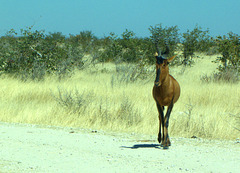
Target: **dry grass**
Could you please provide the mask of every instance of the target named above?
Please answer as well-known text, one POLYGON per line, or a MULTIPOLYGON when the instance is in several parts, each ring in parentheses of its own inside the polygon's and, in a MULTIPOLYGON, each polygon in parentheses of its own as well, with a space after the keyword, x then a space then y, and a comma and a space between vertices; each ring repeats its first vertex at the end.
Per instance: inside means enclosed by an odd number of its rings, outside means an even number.
MULTIPOLYGON (((24 82, 5 76, 0 79, 0 121, 64 126, 68 126, 97 129, 127 132, 134 132, 157 135, 158 129, 158 119, 157 110, 151 93, 154 79, 154 72, 150 75, 148 80, 141 80, 130 82, 127 75, 129 67, 121 72, 116 72, 115 64, 99 64, 99 65, 77 72, 70 78, 59 81, 55 76, 50 76, 41 82, 24 82)), ((240 84, 220 83, 202 83, 199 76, 212 73, 216 69, 216 65, 210 62, 215 58, 206 56, 204 59, 198 59, 195 65, 184 70, 180 67, 170 67, 170 73, 179 81, 181 88, 181 95, 179 100, 174 106, 170 119, 170 136, 177 136, 190 137, 194 135, 199 137, 229 139, 239 138, 240 132, 233 127, 239 127, 239 122, 233 115, 240 114, 240 84)))

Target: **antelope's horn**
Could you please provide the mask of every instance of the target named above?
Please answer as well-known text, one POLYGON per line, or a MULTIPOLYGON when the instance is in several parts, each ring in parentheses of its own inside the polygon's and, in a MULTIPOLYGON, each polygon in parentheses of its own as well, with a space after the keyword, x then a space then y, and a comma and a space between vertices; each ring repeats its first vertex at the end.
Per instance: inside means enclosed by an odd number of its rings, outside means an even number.
POLYGON ((165 41, 165 50, 162 54, 162 58, 166 60, 168 56, 170 51, 169 48, 169 47, 165 41))
POLYGON ((170 46, 166 45, 166 49, 164 53, 163 51, 163 55, 168 55, 170 51, 169 47, 170 46))
POLYGON ((155 44, 158 55, 159 56, 161 56, 161 51, 158 44, 158 41, 156 41, 155 44))

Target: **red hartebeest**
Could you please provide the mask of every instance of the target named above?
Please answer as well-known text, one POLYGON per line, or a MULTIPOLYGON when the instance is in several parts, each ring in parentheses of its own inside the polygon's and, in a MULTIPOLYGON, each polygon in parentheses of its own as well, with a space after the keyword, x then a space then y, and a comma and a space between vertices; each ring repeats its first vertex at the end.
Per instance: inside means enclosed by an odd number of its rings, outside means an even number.
POLYGON ((175 56, 172 57, 168 59, 165 57, 168 53, 169 51, 168 46, 166 51, 165 51, 162 55, 157 46, 158 51, 159 52, 155 54, 156 60, 156 78, 155 83, 153 89, 153 97, 157 105, 157 107, 159 115, 159 126, 158 141, 164 149, 166 149, 171 145, 168 133, 168 129, 170 114, 172 110, 174 104, 178 99, 180 95, 180 88, 179 84, 169 73, 169 69, 168 64, 172 61, 175 56), (168 106, 167 112, 164 118, 164 112, 163 114, 164 109, 164 106, 168 106), (162 125, 163 135, 161 133, 161 127, 162 125))

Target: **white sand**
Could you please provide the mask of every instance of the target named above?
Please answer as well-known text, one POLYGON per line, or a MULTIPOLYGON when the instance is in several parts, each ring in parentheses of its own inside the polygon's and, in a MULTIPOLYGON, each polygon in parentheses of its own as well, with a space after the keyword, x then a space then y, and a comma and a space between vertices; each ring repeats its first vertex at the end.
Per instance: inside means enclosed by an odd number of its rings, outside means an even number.
POLYGON ((95 132, 91 130, 49 127, 43 127, 28 125, 0 123, 0 172, 14 172, 19 173, 24 172, 47 172, 51 173, 58 172, 62 172, 66 173, 71 172, 75 173, 80 172, 149 172, 158 172, 160 171, 167 172, 229 172, 236 173, 240 171, 240 144, 236 141, 224 141, 196 139, 176 138, 171 138, 172 142, 172 146, 167 150, 163 150, 156 141, 157 135, 153 137, 144 135, 130 134, 122 134, 99 131, 95 132))

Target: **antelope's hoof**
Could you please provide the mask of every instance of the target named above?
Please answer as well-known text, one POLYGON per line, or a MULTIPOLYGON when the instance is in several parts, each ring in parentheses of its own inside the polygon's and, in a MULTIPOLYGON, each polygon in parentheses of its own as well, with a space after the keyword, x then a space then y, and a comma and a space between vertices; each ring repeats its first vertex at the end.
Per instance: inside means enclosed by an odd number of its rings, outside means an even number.
POLYGON ((169 146, 163 146, 163 149, 169 149, 169 146))
POLYGON ((171 144, 164 142, 162 142, 160 146, 164 148, 162 149, 169 149, 169 146, 171 146, 171 144))

